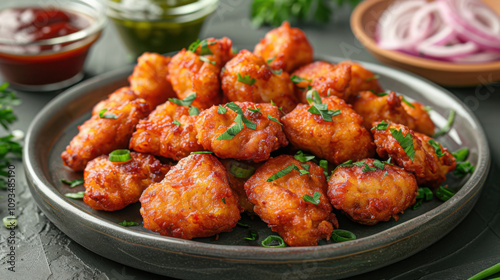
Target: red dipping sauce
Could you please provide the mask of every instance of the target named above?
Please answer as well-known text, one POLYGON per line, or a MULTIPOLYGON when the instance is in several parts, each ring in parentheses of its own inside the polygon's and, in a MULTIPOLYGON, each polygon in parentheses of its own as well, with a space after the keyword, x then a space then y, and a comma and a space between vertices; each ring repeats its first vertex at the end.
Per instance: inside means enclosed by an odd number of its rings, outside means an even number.
POLYGON ((32 90, 51 90, 61 88, 77 81, 83 77, 82 70, 89 48, 99 37, 101 29, 88 35, 78 31, 86 30, 93 24, 95 20, 86 15, 53 7, 43 8, 39 7, 6 8, 0 11, 0 72, 4 79, 23 89, 32 90))

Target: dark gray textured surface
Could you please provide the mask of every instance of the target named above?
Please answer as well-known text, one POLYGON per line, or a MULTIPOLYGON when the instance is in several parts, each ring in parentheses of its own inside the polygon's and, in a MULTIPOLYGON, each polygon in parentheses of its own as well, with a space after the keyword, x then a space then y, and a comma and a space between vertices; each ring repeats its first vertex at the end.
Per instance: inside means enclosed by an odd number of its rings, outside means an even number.
MULTIPOLYGON (((483 269, 500 262, 500 165, 500 130, 497 125, 500 120, 500 83, 469 88, 450 89, 475 112, 486 131, 492 155, 492 167, 485 187, 478 202, 472 211, 462 223, 440 241, 412 257, 376 271, 352 279, 432 279, 464 279, 483 269)), ((16 208, 19 224, 16 234, 16 273, 7 272, 7 246, 6 239, 9 233, 4 227, 0 227, 0 257, 1 279, 166 279, 161 277, 122 265, 99 256, 78 245, 62 233, 37 209, 28 190, 21 164, 16 162, 16 197, 18 201, 16 208)), ((249 26, 248 13, 249 1, 245 0, 221 1, 221 7, 204 28, 202 37, 216 37, 227 36, 239 47, 252 47, 270 28, 253 29, 249 26)), ((372 62, 376 62, 353 37, 349 27, 347 12, 342 12, 334 23, 324 26, 302 26, 315 49, 316 53, 372 62)), ((125 52, 112 28, 108 27, 101 39, 93 49, 86 66, 87 76, 97 75, 130 63, 125 52)), ((13 128, 26 131, 29 124, 39 110, 58 93, 27 93, 19 92, 19 97, 25 102, 16 109, 20 118, 13 128)), ((5 197, 0 199, 0 216, 6 216, 6 196, 0 192, 5 197)), ((304 280, 309 276, 297 270, 293 275, 304 280)), ((478 81, 488 81, 488 77, 478 77, 478 81)))

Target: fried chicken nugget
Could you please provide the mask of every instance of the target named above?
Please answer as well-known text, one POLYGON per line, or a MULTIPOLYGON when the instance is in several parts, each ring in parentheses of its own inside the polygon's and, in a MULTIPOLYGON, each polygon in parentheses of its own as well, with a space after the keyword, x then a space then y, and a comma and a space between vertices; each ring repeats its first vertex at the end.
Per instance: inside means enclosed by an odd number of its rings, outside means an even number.
POLYGON ((301 67, 292 73, 292 77, 297 76, 303 79, 303 80, 295 84, 295 92, 300 102, 307 104, 307 93, 309 86, 318 91, 318 92, 321 97, 325 97, 333 95, 345 100, 349 99, 350 91, 347 90, 351 82, 351 65, 347 64, 342 64, 336 65, 323 61, 317 61, 301 67))
POLYGON ((446 180, 446 173, 453 171, 456 166, 456 159, 447 150, 438 143, 439 149, 433 147, 429 141, 432 142, 430 137, 414 131, 403 125, 389 122, 387 126, 378 124, 381 122, 376 122, 372 125, 375 127, 372 131, 375 141, 377 154, 383 159, 392 158, 397 165, 402 167, 407 171, 412 172, 415 176, 419 186, 424 186, 435 189, 446 180), (404 137, 408 139, 410 134, 412 141, 400 139, 401 143, 393 136, 399 134, 399 138, 404 137), (403 148, 401 142, 405 142, 403 148))
POLYGON ((139 98, 134 91, 129 88, 131 87, 123 87, 118 89, 109 95, 107 99, 101 101, 95 105, 92 111, 92 115, 98 114, 104 109, 108 109, 120 106, 124 104, 129 101, 132 101, 139 98))
POLYGON ((248 128, 246 123, 239 132, 230 140, 216 140, 231 127, 238 125, 235 120, 238 115, 238 113, 230 109, 227 104, 223 106, 227 110, 224 114, 218 113, 218 107, 214 106, 204 111, 199 115, 195 125, 197 132, 198 143, 202 145, 205 149, 211 151, 219 158, 230 158, 238 160, 251 160, 255 162, 264 161, 270 157, 270 153, 275 150, 288 144, 288 142, 280 124, 270 119, 269 116, 279 121, 280 117, 280 112, 277 107, 267 103, 259 104, 248 102, 233 102, 243 111, 243 116, 256 125, 255 129, 248 128), (259 110, 261 112, 253 112, 248 109, 259 110))
POLYGON ((370 134, 362 125, 363 119, 351 109, 350 105, 346 104, 345 101, 335 96, 331 96, 322 99, 323 104, 327 104, 328 110, 340 110, 340 114, 332 117, 332 121, 327 121, 323 119, 321 115, 317 115, 310 112, 311 105, 299 104, 293 111, 286 115, 281 119, 287 139, 297 148, 301 150, 308 151, 321 158, 323 158, 336 165, 344 162, 348 160, 358 160, 374 156, 375 154, 375 147, 370 134))
POLYGON ((293 84, 290 79, 289 75, 285 72, 277 73, 273 71, 262 58, 246 50, 243 50, 225 65, 225 70, 221 75, 221 85, 225 98, 230 101, 245 101, 259 103, 270 103, 272 101, 286 112, 293 110, 297 103, 293 89, 293 84))
POLYGON ((123 163, 115 163, 110 161, 107 155, 102 155, 90 161, 87 165, 84 171, 84 177, 85 195, 83 199, 86 204, 97 210, 114 211, 122 209, 132 203, 138 202, 142 193, 147 187, 153 183, 160 182, 171 167, 162 163, 153 156, 139 153, 130 152, 131 160, 123 163))
POLYGON ((330 202, 336 209, 341 210, 352 220, 361 224, 370 225, 374 225, 381 221, 388 221, 392 216, 397 222, 399 213, 403 213, 404 210, 415 203, 418 189, 417 183, 414 176, 400 167, 384 163, 380 161, 372 159, 366 159, 355 164, 351 164, 347 166, 340 166, 335 169, 328 182, 328 197, 330 202), (374 161, 379 164, 374 166, 374 161))
POLYGON ((269 160, 256 170, 255 174, 245 183, 245 190, 251 203, 255 204, 254 211, 271 229, 279 234, 289 246, 313 246, 317 245, 318 240, 330 238, 333 228, 338 228, 338 223, 326 196, 327 184, 322 168, 312 162, 306 162, 308 169, 291 155, 281 155, 269 160), (271 176, 293 164, 300 170, 309 170, 308 174, 300 175, 299 171, 294 169, 282 177, 269 182, 271 176), (320 193, 318 205, 303 200, 305 195, 313 197, 316 192, 320 193))
POLYGON ((192 152, 203 150, 202 146, 198 144, 194 125, 197 115, 190 116, 188 107, 178 105, 169 101, 157 107, 147 118, 140 121, 130 141, 129 148, 138 152, 147 153, 172 159, 177 161, 187 156, 192 152), (176 121, 179 123, 174 123, 176 121))
POLYGON ((231 50, 232 44, 231 40, 225 38, 218 40, 211 38, 204 41, 196 50, 196 52, 188 51, 184 49, 173 57, 168 67, 169 73, 168 77, 178 98, 183 99, 196 92, 197 96, 191 105, 201 109, 205 109, 222 102, 222 97, 220 89, 220 73, 223 66, 233 55, 231 50))
POLYGON ((101 118, 98 114, 93 116, 88 120, 78 127, 79 133, 74 137, 61 155, 64 164, 75 171, 83 171, 87 163, 91 160, 101 155, 109 153, 117 149, 126 149, 135 127, 140 120, 148 115, 150 111, 150 107, 146 101, 142 99, 138 99, 126 103, 119 107, 111 108, 104 113, 104 117, 112 117, 110 118, 101 118))
POLYGON ((273 29, 267 33, 263 39, 255 46, 254 53, 267 61, 272 61, 268 64, 273 69, 277 70, 281 69, 289 73, 301 66, 313 62, 313 49, 304 32, 298 28, 291 28, 289 23, 285 20, 280 27, 273 29))
POLYGON ((146 52, 139 57, 133 72, 129 77, 130 88, 136 93, 139 98, 142 98, 150 104, 152 109, 168 100, 168 98, 175 97, 175 93, 169 80, 167 80, 168 70, 168 65, 171 59, 171 58, 159 54, 146 52))
POLYGON ((140 212, 143 218, 144 227, 163 235, 186 239, 191 239, 197 237, 208 237, 219 233, 232 231, 240 218, 240 210, 238 204, 238 198, 233 192, 229 185, 226 170, 215 156, 208 154, 195 154, 182 159, 171 169, 160 183, 153 184, 145 190, 140 199, 141 207, 140 212))
POLYGON ((426 109, 426 106, 421 103, 417 102, 411 102, 412 106, 409 105, 404 102, 403 101, 402 105, 406 111, 414 120, 414 130, 421 133, 425 134, 428 136, 433 136, 435 129, 435 125, 426 109))
POLYGON ((411 129, 415 128, 415 119, 407 113, 402 104, 401 98, 397 96, 393 90, 388 94, 380 96, 369 91, 362 91, 358 93, 357 97, 352 99, 352 105, 354 110, 363 117, 363 124, 366 129, 371 129, 373 122, 385 120, 401 124, 407 126, 411 129))
POLYGON ((347 87, 346 92, 346 96, 355 96, 358 92, 363 91, 369 91, 373 90, 375 92, 382 92, 383 90, 381 86, 378 81, 377 75, 372 72, 368 70, 358 63, 350 61, 342 61, 338 65, 351 65, 351 79, 349 87, 347 87))

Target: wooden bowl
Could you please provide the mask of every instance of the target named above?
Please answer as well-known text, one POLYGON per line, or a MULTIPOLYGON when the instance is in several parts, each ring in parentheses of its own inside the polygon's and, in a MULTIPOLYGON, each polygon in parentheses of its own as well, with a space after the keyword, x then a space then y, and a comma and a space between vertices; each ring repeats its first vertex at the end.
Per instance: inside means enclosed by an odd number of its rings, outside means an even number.
MULTIPOLYGON (((357 38, 375 58, 388 65, 412 72, 428 79, 443 86, 472 86, 480 84, 492 83, 500 80, 500 61, 484 63, 466 64, 453 63, 418 57, 400 52, 380 48, 375 41, 375 32, 378 20, 383 12, 394 0, 367 0, 360 3, 354 10, 351 16, 351 27, 354 34, 357 38)), ((487 4, 500 15, 500 1, 496 0, 482 0, 487 4)))

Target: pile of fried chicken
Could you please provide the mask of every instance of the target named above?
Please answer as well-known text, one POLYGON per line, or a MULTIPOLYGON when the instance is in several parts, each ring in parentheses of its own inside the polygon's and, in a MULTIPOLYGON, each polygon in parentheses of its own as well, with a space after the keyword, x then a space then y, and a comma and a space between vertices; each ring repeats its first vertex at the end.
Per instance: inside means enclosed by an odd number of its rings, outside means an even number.
POLYGON ((208 39, 196 42, 171 57, 153 53, 143 53, 129 78, 129 86, 118 89, 94 107, 92 117, 79 126, 79 133, 71 141, 61 156, 65 165, 75 171, 84 171, 85 203, 97 210, 116 211, 140 200, 144 227, 162 235, 186 239, 211 236, 232 230, 237 224, 243 211, 258 216, 290 246, 314 246, 322 239, 329 239, 333 229, 339 227, 333 208, 362 224, 371 225, 394 218, 415 203, 418 187, 436 188, 446 180, 446 174, 455 169, 456 161, 447 149, 432 139, 435 126, 423 104, 408 101, 394 92, 384 92, 376 75, 357 63, 346 61, 337 64, 313 60, 313 49, 304 32, 285 23, 281 27, 271 30, 255 47, 253 52, 242 50, 235 54, 230 38, 208 39), (123 162, 110 161, 108 154, 117 149, 130 149, 130 159, 123 162))

